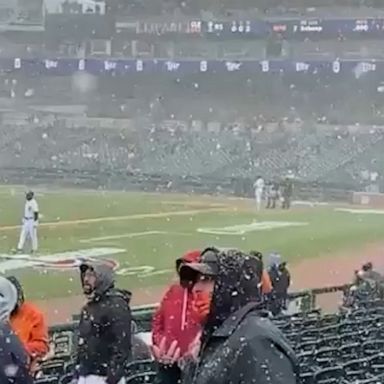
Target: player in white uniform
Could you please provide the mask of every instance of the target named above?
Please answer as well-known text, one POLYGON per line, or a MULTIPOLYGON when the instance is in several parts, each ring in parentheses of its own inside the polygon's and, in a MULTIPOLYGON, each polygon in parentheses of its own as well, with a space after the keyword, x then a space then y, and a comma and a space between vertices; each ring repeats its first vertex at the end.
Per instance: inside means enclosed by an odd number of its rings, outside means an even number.
POLYGON ((37 202, 34 197, 34 193, 31 191, 26 193, 26 200, 24 210, 24 214, 22 222, 22 227, 19 241, 17 249, 19 253, 23 252, 24 246, 28 237, 30 239, 32 247, 32 252, 36 252, 38 248, 37 228, 38 224, 39 214, 39 210, 37 202))
POLYGON ((257 210, 260 211, 261 207, 262 200, 265 183, 262 177, 260 176, 258 176, 258 177, 253 186, 254 186, 256 203, 257 206, 257 210))

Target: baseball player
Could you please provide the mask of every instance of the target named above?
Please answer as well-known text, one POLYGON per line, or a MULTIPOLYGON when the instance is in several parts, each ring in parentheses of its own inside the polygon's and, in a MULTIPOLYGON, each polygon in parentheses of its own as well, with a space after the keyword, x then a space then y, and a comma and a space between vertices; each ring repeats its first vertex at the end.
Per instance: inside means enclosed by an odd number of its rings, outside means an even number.
POLYGON ((270 182, 267 187, 267 203, 266 208, 269 209, 275 209, 276 207, 276 202, 279 196, 279 188, 278 183, 274 182, 270 182))
POLYGON ((257 208, 258 211, 260 211, 261 207, 263 192, 265 184, 264 179, 260 176, 259 175, 253 186, 255 191, 255 196, 257 208))
POLYGON ((22 227, 19 241, 17 249, 19 253, 23 252, 24 246, 27 239, 29 236, 32 246, 32 253, 36 252, 38 248, 37 230, 39 215, 39 210, 37 202, 32 191, 26 192, 26 200, 24 210, 24 214, 22 222, 22 227))

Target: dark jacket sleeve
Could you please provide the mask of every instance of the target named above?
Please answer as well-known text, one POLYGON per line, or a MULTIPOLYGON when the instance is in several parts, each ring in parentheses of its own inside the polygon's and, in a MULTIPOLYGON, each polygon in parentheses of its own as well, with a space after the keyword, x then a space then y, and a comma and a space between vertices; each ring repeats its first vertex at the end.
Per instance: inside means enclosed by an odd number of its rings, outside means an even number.
POLYGON ((3 383, 3 380, 7 379, 4 383, 11 382, 15 384, 32 384, 33 380, 29 373, 28 368, 29 361, 28 355, 19 339, 7 326, 3 326, 0 332, 0 382, 3 383), (7 372, 7 367, 16 367, 17 370, 7 372), (12 381, 8 378, 12 376, 12 381))
POLYGON ((107 384, 116 384, 124 375, 124 369, 125 365, 131 357, 132 352, 131 337, 131 311, 126 301, 122 298, 118 297, 111 301, 110 305, 106 308, 108 312, 109 332, 114 340, 111 349, 110 364, 107 370, 107 384))
POLYGON ((295 384, 300 382, 296 377, 296 369, 295 364, 285 352, 280 350, 278 345, 274 344, 269 338, 257 338, 244 346, 239 352, 235 364, 233 364, 228 382, 235 384, 255 383, 255 377, 258 384, 295 384))

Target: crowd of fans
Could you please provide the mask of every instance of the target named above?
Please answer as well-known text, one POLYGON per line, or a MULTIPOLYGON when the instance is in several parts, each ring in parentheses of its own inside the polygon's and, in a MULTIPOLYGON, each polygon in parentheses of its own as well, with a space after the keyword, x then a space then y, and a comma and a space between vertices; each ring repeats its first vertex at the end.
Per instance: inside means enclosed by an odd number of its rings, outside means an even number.
POLYGON ((237 249, 221 249, 210 247, 203 250, 192 250, 176 260, 177 280, 168 288, 152 318, 151 340, 146 342, 137 336, 130 306, 131 292, 116 286, 112 269, 102 264, 84 262, 79 268, 81 284, 86 301, 81 311, 77 331, 77 348, 62 377, 44 375, 44 366, 54 354, 50 347, 48 332, 43 313, 25 298, 21 285, 15 277, 0 277, 0 383, 5 384, 94 384, 155 383, 159 384, 252 383, 287 383, 344 384, 352 381, 342 381, 342 377, 359 379, 368 378, 367 383, 382 383, 384 379, 377 376, 384 373, 383 359, 379 341, 373 339, 373 334, 380 338, 384 292, 384 277, 374 269, 372 263, 366 263, 356 272, 353 284, 346 289, 339 314, 321 316, 317 310, 306 313, 288 314, 288 291, 290 284, 290 274, 285 263, 278 254, 271 254, 267 262, 263 262, 263 255, 258 251, 243 252, 237 249), (148 366, 151 370, 129 376, 138 367, 148 366), (356 341, 360 338, 365 338, 362 346, 356 341))
MULTIPOLYGON (((238 250, 222 250, 212 247, 201 251, 197 250, 186 253, 182 258, 175 260, 178 279, 166 292, 153 318, 151 350, 134 336, 130 305, 131 293, 115 286, 112 268, 101 264, 84 263, 80 267, 81 282, 86 302, 81 311, 78 327, 77 352, 72 368, 68 374, 71 381, 86 384, 104 383, 109 384, 125 383, 126 365, 133 360, 153 359, 157 364, 157 383, 204 383, 215 377, 226 383, 227 375, 231 375, 230 382, 251 382, 256 375, 263 381, 296 383, 297 366, 293 350, 267 317, 277 315, 286 309, 290 275, 284 262, 278 254, 271 257, 269 268, 264 268, 262 254, 258 252, 244 253, 238 250)), ((41 311, 25 299, 19 280, 13 277, 0 277, 0 312, 1 316, 0 349, 0 383, 27 384, 40 379, 42 361, 53 354, 49 351, 48 329, 41 311)))

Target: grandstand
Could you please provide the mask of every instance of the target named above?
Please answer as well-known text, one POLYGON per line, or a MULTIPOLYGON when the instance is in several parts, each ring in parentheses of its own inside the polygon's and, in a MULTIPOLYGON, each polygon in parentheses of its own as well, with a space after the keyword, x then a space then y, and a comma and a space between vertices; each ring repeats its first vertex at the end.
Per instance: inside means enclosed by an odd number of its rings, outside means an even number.
MULTIPOLYGON (((299 311, 294 314, 280 316, 274 319, 275 324, 282 330, 294 348, 300 362, 300 382, 305 384, 309 383, 322 384, 328 383, 353 384, 380 383, 384 382, 383 345, 384 341, 382 333, 383 313, 383 301, 368 301, 360 308, 345 313, 323 314, 316 306, 316 297, 331 291, 345 290, 346 286, 338 286, 299 292, 291 295, 291 300, 300 300, 299 311)), ((70 371, 73 367, 71 362, 72 350, 76 337, 76 322, 71 325, 58 326, 51 329, 53 345, 58 349, 56 360, 43 364, 42 374, 37 383, 42 384, 57 382, 61 377, 62 383, 71 376, 70 371)), ((126 369, 127 383, 149 383, 154 381, 156 367, 152 360, 130 362, 126 369)), ((137 324, 137 333, 142 336, 150 331, 151 316, 154 308, 139 308, 134 311, 134 317, 137 324)))
MULTIPOLYGON (((262 140, 252 139, 247 132, 222 131, 216 132, 162 129, 153 131, 141 130, 90 128, 66 128, 60 124, 56 126, 42 127, 38 126, 22 127, 15 129, 5 128, 4 140, 0 158, 3 171, 12 172, 29 168, 70 172, 113 173, 125 173, 127 178, 133 174, 142 174, 168 178, 198 178, 206 180, 213 177, 222 181, 239 178, 253 180, 259 173, 277 179, 290 172, 294 172, 296 178, 303 183, 337 181, 338 175, 343 176, 338 184, 356 190, 360 188, 350 170, 371 167, 367 159, 376 160, 382 147, 383 134, 381 130, 367 132, 363 130, 353 133, 346 131, 342 133, 320 126, 315 133, 306 132, 304 127, 299 133, 285 133, 283 144, 279 136, 267 143, 262 140)), ((375 168, 379 170, 378 163, 375 168)))
MULTIPOLYGON (((248 197, 253 195, 252 185, 258 175, 263 175, 267 181, 280 180, 288 174, 295 178, 297 198, 350 201, 351 192, 372 191, 383 192, 384 146, 384 52, 382 41, 384 34, 384 4, 382 0, 211 0, 207 1, 139 0, 88 1, 34 0, 0 0, 0 181, 9 184, 36 184, 107 189, 218 193, 248 197), (370 174, 379 175, 371 181, 370 174)), ((384 303, 370 301, 365 309, 327 314, 317 306, 315 297, 322 292, 340 291, 346 287, 331 287, 292 294, 292 301, 299 301, 300 311, 274 320, 294 346, 300 361, 302 384, 384 383, 384 303)), ((54 357, 44 362, 36 384, 68 384, 74 367, 73 355, 76 342, 76 322, 51 328, 54 357)), ((154 361, 133 361, 127 368, 127 384, 153 383, 155 374, 154 361)), ((140 336, 148 336, 154 306, 135 309, 135 316, 140 336)), ((376 235, 374 221, 369 228, 376 235)), ((112 233, 110 237, 127 235, 112 233)))

